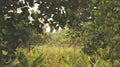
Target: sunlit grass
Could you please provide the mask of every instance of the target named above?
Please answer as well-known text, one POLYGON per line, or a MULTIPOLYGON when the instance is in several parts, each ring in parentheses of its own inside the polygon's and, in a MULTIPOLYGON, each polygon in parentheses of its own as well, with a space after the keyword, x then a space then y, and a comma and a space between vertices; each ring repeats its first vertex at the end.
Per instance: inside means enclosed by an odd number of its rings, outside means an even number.
POLYGON ((44 58, 43 65, 46 65, 48 67, 80 67, 78 66, 86 67, 90 67, 90 64, 88 59, 86 55, 82 53, 80 48, 76 47, 72 48, 74 47, 63 47, 49 46, 46 45, 42 46, 34 46, 32 50, 31 48, 28 52, 27 49, 20 48, 18 51, 24 52, 24 53, 27 57, 30 63, 32 63, 33 60, 41 54, 43 54, 44 58))
MULTIPOLYGON (((43 59, 44 58, 42 62, 39 63, 42 64, 42 67, 91 67, 91 64, 89 56, 88 56, 82 52, 80 47, 76 46, 78 47, 68 47, 52 46, 45 45, 43 46, 34 46, 28 50, 29 49, 20 48, 16 51, 21 52, 23 52, 27 58, 29 63, 29 66, 31 66, 34 60, 40 55, 42 55, 43 59)), ((99 59, 95 65, 94 63, 94 67, 112 67, 110 62, 102 60, 103 59, 99 59)), ((118 63, 117 60, 116 62, 118 63)))

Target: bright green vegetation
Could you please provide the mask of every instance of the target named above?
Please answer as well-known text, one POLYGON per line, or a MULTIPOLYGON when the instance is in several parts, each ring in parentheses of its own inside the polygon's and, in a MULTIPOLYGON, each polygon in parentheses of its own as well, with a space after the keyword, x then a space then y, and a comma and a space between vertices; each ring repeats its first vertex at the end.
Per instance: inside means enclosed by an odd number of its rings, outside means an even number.
MULTIPOLYGON (((32 67, 91 67, 91 62, 88 56, 83 53, 80 48, 81 47, 73 47, 75 48, 71 47, 51 47, 46 45, 44 46, 33 46, 35 47, 28 52, 26 49, 20 48, 19 47, 18 52, 23 52, 21 53, 20 53, 18 59, 17 59, 14 61, 9 65, 6 67, 27 67, 25 66, 32 67), (22 57, 20 60, 19 57, 22 57)), ((103 59, 99 59, 96 64, 93 65, 96 67, 112 67, 110 62, 102 60, 103 59)), ((115 65, 120 65, 118 61, 114 62, 117 64, 115 65)))
MULTIPOLYGON (((82 51, 82 47, 79 46, 80 43, 75 41, 75 42, 70 40, 69 38, 65 38, 67 37, 63 35, 66 34, 67 31, 60 31, 62 32, 57 33, 59 32, 53 33, 48 33, 47 35, 43 36, 42 37, 44 41, 42 46, 39 42, 36 42, 37 45, 34 45, 34 44, 29 47, 21 48, 17 48, 16 55, 17 55, 16 59, 11 62, 5 66, 8 67, 93 67, 91 66, 98 67, 119 67, 120 65, 120 61, 118 60, 114 60, 114 62, 109 61, 111 60, 106 60, 108 61, 101 59, 103 58, 98 58, 98 56, 94 56, 96 62, 94 62, 91 60, 91 56, 90 56, 86 54, 82 51), (49 40, 50 38, 50 42, 49 40), (60 34, 62 35, 59 35, 60 34), (45 42, 47 43, 44 43, 45 42)), ((33 36, 33 40, 30 41, 32 41, 31 43, 33 42, 34 43, 38 37, 37 36, 35 40, 34 37, 35 35, 40 36, 42 35, 34 34, 33 36)), ((99 50, 102 52, 105 52, 101 50, 103 49, 101 49, 99 50)))

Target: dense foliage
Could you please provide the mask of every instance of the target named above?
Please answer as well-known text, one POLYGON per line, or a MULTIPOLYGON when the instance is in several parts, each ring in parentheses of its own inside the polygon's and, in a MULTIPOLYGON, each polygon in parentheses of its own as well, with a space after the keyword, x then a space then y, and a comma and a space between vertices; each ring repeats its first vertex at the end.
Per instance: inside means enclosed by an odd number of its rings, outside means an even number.
MULTIPOLYGON (((119 17, 120 13, 120 1, 116 0, 117 1, 111 1, 107 0, 109 1, 101 0, 99 1, 93 0, 95 4, 94 8, 91 4, 92 8, 88 8, 88 7, 85 9, 91 13, 93 14, 89 16, 94 19, 92 20, 88 20, 84 22, 81 25, 81 20, 77 21, 78 22, 71 24, 74 26, 70 27, 72 31, 73 32, 69 31, 71 32, 71 37, 73 40, 77 38, 79 41, 82 48, 84 52, 90 56, 92 62, 94 63, 99 59, 109 60, 113 62, 114 59, 119 60, 120 58, 120 53, 119 55, 120 48, 119 50, 120 46, 120 41, 119 43, 120 37, 120 18, 119 20, 120 16, 119 17), (79 24, 80 22, 80 26, 79 24)), ((80 19, 84 17, 80 16, 80 19)), ((89 15, 90 14, 85 13, 85 14, 89 15)), ((81 11, 81 7, 82 7, 81 5, 80 9, 81 11)), ((88 3, 86 4, 90 4, 91 3, 88 3)))
POLYGON ((0 0, 0 33, 0 58, 3 58, 7 60, 8 61, 10 59, 14 59, 15 57, 15 52, 14 52, 19 45, 21 46, 21 42, 22 43, 28 44, 28 41, 31 36, 31 32, 32 30, 36 30, 40 33, 42 33, 44 24, 47 23, 48 23, 51 28, 51 32, 54 28, 57 29, 60 27, 64 28, 64 27, 68 21, 69 19, 70 21, 72 14, 75 12, 71 12, 76 10, 78 5, 80 4, 80 0, 62 0, 0 0), (38 11, 32 10, 30 9, 34 7, 35 7, 36 4, 40 4, 38 6, 38 11), (7 53, 5 56, 2 52, 2 51, 6 51, 7 53))
POLYGON ((105 60, 109 60, 113 61, 115 59, 119 59, 120 57, 119 51, 120 45, 118 44, 120 44, 119 40, 120 40, 120 14, 120 1, 118 0, 112 1, 114 0, 106 0, 108 1, 102 0, 0 0, 0 58, 4 58, 7 61, 11 59, 15 59, 16 55, 15 56, 16 52, 15 51, 17 47, 21 46, 21 42, 23 45, 23 43, 28 45, 30 43, 28 42, 31 38, 31 35, 33 31, 37 31, 37 33, 41 33, 43 32, 43 28, 45 24, 49 24, 51 31, 54 29, 64 28, 66 26, 70 29, 69 34, 68 34, 73 40, 77 38, 77 42, 79 43, 82 48, 84 52, 90 56, 92 62, 95 63, 97 59, 101 58, 105 60), (35 8, 35 5, 39 5, 38 6, 37 10, 31 8, 35 8), (3 54, 3 50, 7 52, 7 54, 3 54))

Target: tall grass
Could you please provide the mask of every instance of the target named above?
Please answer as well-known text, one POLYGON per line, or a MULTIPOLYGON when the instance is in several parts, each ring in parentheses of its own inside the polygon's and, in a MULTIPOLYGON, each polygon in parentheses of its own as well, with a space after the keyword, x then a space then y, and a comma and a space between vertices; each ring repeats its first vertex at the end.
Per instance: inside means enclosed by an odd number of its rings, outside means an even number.
MULTIPOLYGON (((6 67, 92 67, 89 57, 83 53, 79 47, 74 47, 76 48, 70 47, 56 47, 44 45, 45 46, 34 46, 34 48, 32 49, 29 50, 31 51, 27 51, 27 49, 20 48, 17 50, 19 54, 18 53, 18 58, 10 65, 6 67)), ((103 59, 99 59, 94 65, 94 67, 112 67, 110 62, 102 60, 103 59)), ((115 62, 119 64, 119 62, 117 61, 115 62)), ((119 67, 119 65, 115 65, 117 66, 119 67)))
POLYGON ((41 65, 41 67, 81 67, 79 66, 84 67, 90 67, 90 64, 88 59, 86 55, 82 53, 80 48, 76 48, 76 49, 75 51, 73 47, 58 47, 48 46, 44 45, 46 46, 34 46, 34 48, 28 52, 26 52, 26 49, 19 49, 19 51, 23 52, 25 56, 26 56, 29 63, 29 67, 39 67, 36 65, 41 65), (35 63, 38 62, 40 63, 35 63))

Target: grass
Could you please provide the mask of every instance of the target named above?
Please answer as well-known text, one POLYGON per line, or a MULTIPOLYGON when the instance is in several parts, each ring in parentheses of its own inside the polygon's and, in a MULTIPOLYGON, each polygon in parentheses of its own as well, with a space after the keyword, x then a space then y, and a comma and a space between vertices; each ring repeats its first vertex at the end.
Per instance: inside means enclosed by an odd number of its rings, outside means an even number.
POLYGON ((89 59, 88 59, 86 55, 82 53, 80 48, 78 47, 75 48, 71 47, 56 47, 44 45, 45 46, 33 46, 35 47, 28 52, 27 49, 19 48, 18 50, 19 52, 23 52, 26 56, 29 62, 30 67, 32 63, 41 53, 44 58, 44 60, 42 62, 43 67, 80 67, 78 66, 85 67, 90 67, 89 59))
MULTIPOLYGON (((20 59, 20 62, 18 59, 14 61, 11 65, 11 66, 10 65, 6 67, 24 67, 28 66, 29 67, 92 67, 91 64, 89 57, 81 51, 80 47, 61 47, 51 46, 45 45, 43 46, 33 46, 33 48, 28 51, 28 49, 21 48, 17 49, 18 53, 22 53, 21 52, 23 53, 22 56, 24 60, 24 61, 20 59), (20 65, 20 64, 22 61, 22 64, 20 65), (21 66, 21 65, 23 65, 25 66, 21 66)), ((94 67, 112 67, 110 62, 108 62, 100 59, 96 61, 98 62, 94 64, 94 67)), ((119 63, 117 60, 116 63, 119 63)), ((119 67, 119 65, 117 66, 119 67)))

